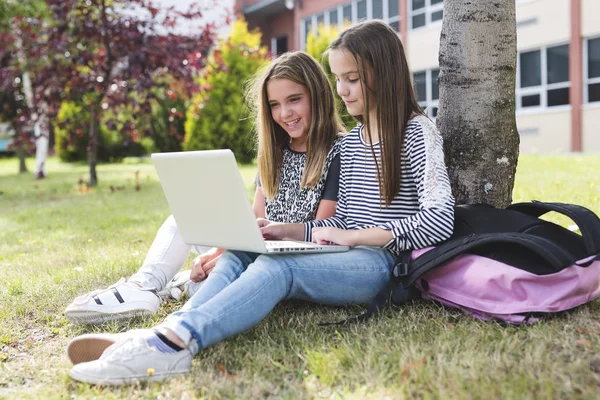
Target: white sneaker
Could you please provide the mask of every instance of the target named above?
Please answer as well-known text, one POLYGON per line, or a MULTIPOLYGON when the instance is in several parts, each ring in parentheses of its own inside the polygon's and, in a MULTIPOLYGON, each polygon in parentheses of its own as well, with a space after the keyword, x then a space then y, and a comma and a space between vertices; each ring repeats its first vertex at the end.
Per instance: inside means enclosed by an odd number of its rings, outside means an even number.
POLYGON ((141 381, 155 381, 164 380, 170 377, 187 373, 191 370, 192 358, 191 352, 187 349, 174 353, 162 353, 149 346, 144 337, 137 336, 119 340, 108 348, 98 360, 77 364, 70 371, 71 378, 85 383, 100 385, 118 385, 129 384, 141 381))
POLYGON ((201 281, 199 282, 195 282, 191 280, 187 282, 186 282, 184 286, 184 294, 186 299, 190 299, 199 289, 206 281, 206 280, 201 281))
POLYGON ((176 274, 172 280, 168 282, 162 290, 158 292, 158 296, 163 300, 167 301, 180 300, 184 297, 184 288, 187 283, 191 282, 190 275, 192 270, 183 270, 176 274))
POLYGON ((157 312, 161 302, 155 289, 147 289, 143 288, 134 282, 128 282, 123 278, 115 284, 106 289, 98 290, 76 298, 66 309, 64 313, 67 319, 75 323, 79 323, 96 324, 120 319, 146 315, 151 315, 157 312))
POLYGON ((138 329, 115 334, 107 333, 96 333, 80 335, 71 340, 67 347, 67 355, 71 362, 75 365, 83 362, 87 362, 99 359, 107 348, 119 340, 138 335, 142 335, 148 330, 138 329))

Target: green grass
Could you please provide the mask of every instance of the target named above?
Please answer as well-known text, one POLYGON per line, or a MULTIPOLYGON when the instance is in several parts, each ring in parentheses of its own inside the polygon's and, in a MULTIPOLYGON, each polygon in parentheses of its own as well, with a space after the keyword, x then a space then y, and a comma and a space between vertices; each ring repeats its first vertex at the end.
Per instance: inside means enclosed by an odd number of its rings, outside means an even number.
MULTIPOLYGON (((99 186, 87 192, 77 181, 88 178, 86 165, 62 164, 51 158, 48 179, 36 182, 31 174, 18 175, 16 159, 0 159, 0 398, 50 399, 69 398, 336 398, 369 399, 426 398, 587 399, 600 397, 600 340, 599 301, 531 327, 507 327, 479 321, 431 303, 417 303, 383 311, 379 317, 365 324, 335 329, 318 327, 317 322, 337 320, 361 311, 360 307, 332 308, 291 301, 278 306, 270 316, 250 330, 197 354, 191 375, 166 382, 119 388, 94 387, 70 381, 65 346, 77 334, 107 330, 113 332, 154 325, 182 304, 165 305, 157 316, 96 328, 70 325, 61 313, 75 296, 110 284, 138 269, 156 231, 170 212, 152 166, 149 162, 99 165, 99 186), (140 189, 136 191, 136 170, 139 174, 140 189)), ((538 199, 579 203, 600 213, 600 156, 521 156, 514 196, 516 201, 538 199)), ((255 166, 242 169, 251 196, 255 166)), ((569 220, 557 219, 559 223, 570 224, 569 220)), ((29 169, 33 170, 33 160, 28 160, 29 169)))

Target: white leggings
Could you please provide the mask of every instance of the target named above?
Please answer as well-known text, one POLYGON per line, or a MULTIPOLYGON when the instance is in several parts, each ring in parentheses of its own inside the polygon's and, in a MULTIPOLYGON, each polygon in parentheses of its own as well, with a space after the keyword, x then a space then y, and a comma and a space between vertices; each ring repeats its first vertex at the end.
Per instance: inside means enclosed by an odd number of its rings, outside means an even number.
POLYGON ((173 215, 167 218, 158 231, 156 236, 147 254, 143 264, 137 273, 130 277, 130 280, 138 283, 146 288, 154 288, 160 291, 181 269, 184 265, 191 251, 200 254, 208 250, 208 247, 198 246, 193 246, 186 244, 180 234, 173 215))

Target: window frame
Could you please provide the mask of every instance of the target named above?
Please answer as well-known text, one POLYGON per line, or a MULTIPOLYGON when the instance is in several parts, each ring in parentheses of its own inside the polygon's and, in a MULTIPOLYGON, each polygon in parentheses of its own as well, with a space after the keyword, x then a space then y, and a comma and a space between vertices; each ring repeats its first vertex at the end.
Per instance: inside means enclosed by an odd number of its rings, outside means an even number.
MULTIPOLYGON (((417 99, 419 105, 425 110, 431 107, 439 108, 439 84, 438 87, 438 99, 433 99, 433 74, 436 70, 439 76, 440 68, 429 68, 412 72, 413 85, 415 85, 414 80, 414 75, 416 74, 425 72, 425 84, 426 99, 417 99)), ((434 121, 436 118, 430 110, 427 114, 434 121)), ((415 93, 416 91, 416 85, 415 87, 415 93)), ((437 79, 436 84, 437 86, 437 79)))
POLYGON ((600 104, 600 100, 589 102, 589 86, 593 84, 600 84, 600 76, 592 78, 589 77, 588 63, 589 61, 589 41, 594 40, 600 40, 600 36, 593 36, 584 39, 582 52, 583 62, 583 104, 600 104))
MULTIPOLYGON (((307 38, 306 25, 305 21, 309 19, 311 20, 311 29, 313 33, 317 34, 317 16, 324 14, 324 26, 330 26, 330 13, 335 10, 337 14, 337 28, 341 30, 344 24, 343 12, 343 8, 349 5, 351 6, 351 19, 350 23, 354 24, 358 22, 357 11, 357 5, 360 0, 352 0, 341 4, 322 10, 302 19, 300 25, 301 47, 302 51, 306 49, 306 42, 307 38)), ((389 25, 398 22, 398 30, 401 26, 400 10, 398 6, 398 15, 391 17, 389 15, 389 0, 382 0, 382 7, 383 19, 380 19, 389 25)), ((369 20, 373 19, 373 0, 366 0, 367 14, 365 20, 369 20)))
POLYGON ((271 45, 270 49, 271 53, 271 59, 274 60, 278 57, 279 50, 277 44, 278 40, 285 37, 288 45, 288 50, 289 48, 289 38, 287 34, 284 34, 279 36, 275 36, 271 38, 271 45))
MULTIPOLYGON (((537 111, 542 110, 557 110, 570 107, 571 98, 568 104, 564 104, 552 106, 548 106, 548 91, 558 89, 570 88, 572 85, 570 79, 566 81, 548 84, 548 59, 547 54, 549 49, 570 44, 567 42, 561 42, 555 44, 533 49, 525 49, 518 51, 517 58, 517 69, 516 78, 515 99, 516 111, 520 112, 524 111, 533 110, 537 111), (540 52, 540 85, 523 88, 521 88, 521 54, 535 51, 540 52), (536 106, 522 107, 522 97, 530 95, 540 95, 540 104, 536 106)), ((569 58, 571 51, 569 45, 569 58)))
POLYGON ((424 0, 425 5, 415 11, 412 7, 413 7, 413 0, 407 0, 408 4, 408 14, 407 19, 408 27, 410 31, 416 31, 427 28, 435 26, 441 25, 443 18, 439 20, 433 21, 431 19, 432 14, 444 9, 443 5, 443 1, 432 5, 430 0, 424 0), (425 18, 425 24, 421 26, 417 27, 413 27, 413 16, 423 14, 424 14, 425 18))

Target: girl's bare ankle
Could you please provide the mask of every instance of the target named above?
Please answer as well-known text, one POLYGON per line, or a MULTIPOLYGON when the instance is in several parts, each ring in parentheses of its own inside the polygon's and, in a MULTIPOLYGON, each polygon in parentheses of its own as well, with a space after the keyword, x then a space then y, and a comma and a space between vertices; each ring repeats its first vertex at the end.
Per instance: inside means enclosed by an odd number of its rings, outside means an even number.
POLYGON ((178 346, 182 348, 187 348, 187 344, 183 342, 183 340, 172 331, 170 329, 166 328, 160 328, 159 331, 161 333, 168 339, 172 342, 178 346))

